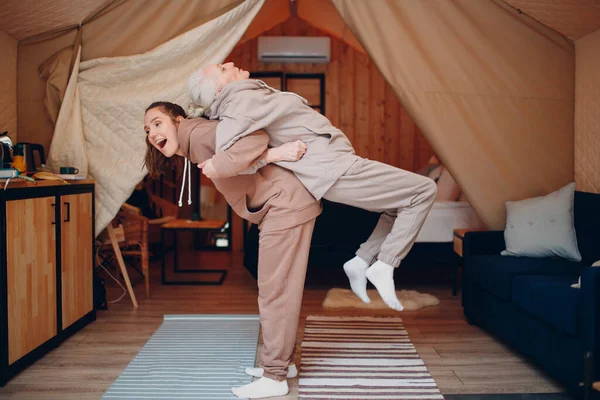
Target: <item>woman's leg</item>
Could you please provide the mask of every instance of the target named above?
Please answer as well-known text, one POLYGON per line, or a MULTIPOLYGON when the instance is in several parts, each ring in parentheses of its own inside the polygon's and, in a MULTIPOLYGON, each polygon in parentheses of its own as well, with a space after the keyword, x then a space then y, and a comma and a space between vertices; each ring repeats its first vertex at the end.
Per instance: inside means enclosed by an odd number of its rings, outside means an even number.
MULTIPOLYGON (((260 365, 264 370, 263 378, 243 387, 234 389, 234 394, 240 397, 259 398, 285 394, 274 394, 281 390, 282 385, 276 385, 280 382, 285 382, 289 363, 295 347, 309 251, 315 219, 290 229, 271 232, 261 231, 259 245, 259 259, 258 276, 259 296, 258 300, 263 340, 260 365)), ((286 382, 285 387, 287 393, 288 388, 286 382)))
POLYGON ((368 265, 377 260, 366 272, 366 276, 376 287, 385 302, 394 309, 403 309, 397 298, 393 278, 393 271, 410 250, 433 204, 437 189, 434 181, 429 178, 382 163, 366 159, 359 158, 345 174, 325 193, 324 199, 382 213, 378 224, 367 241, 361 245, 356 254, 368 265))
POLYGON ((315 221, 314 219, 299 226, 282 231, 261 233, 259 255, 259 306, 264 343, 261 360, 261 365, 265 370, 264 376, 276 379, 285 379, 289 361, 295 347, 298 322, 301 306, 311 239, 315 221))

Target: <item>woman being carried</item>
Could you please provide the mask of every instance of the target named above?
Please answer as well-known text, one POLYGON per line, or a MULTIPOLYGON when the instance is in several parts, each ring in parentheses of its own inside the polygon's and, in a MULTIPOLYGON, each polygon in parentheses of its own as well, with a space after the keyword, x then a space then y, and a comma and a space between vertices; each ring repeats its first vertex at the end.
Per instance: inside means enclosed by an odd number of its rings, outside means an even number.
MULTIPOLYGON (((367 304, 370 300, 366 292, 367 279, 374 285, 387 305, 399 311, 404 308, 396 296, 393 273, 412 246, 434 201, 437 189, 435 183, 429 178, 385 164, 357 156, 347 137, 324 116, 311 108, 303 98, 293 93, 275 90, 260 80, 249 79, 249 73, 229 63, 211 65, 197 71, 189 78, 190 95, 195 105, 194 114, 221 121, 217 129, 216 148, 217 153, 228 149, 242 138, 258 129, 264 129, 270 136, 269 146, 275 147, 298 139, 307 144, 306 154, 296 162, 280 161, 276 164, 292 171, 300 181, 317 200, 324 199, 382 213, 377 225, 367 241, 360 246, 355 257, 343 265, 353 292, 367 304)), ((210 160, 201 165, 206 176, 221 172, 219 166, 210 160)), ((252 173, 265 164, 259 161, 247 173, 252 173)))

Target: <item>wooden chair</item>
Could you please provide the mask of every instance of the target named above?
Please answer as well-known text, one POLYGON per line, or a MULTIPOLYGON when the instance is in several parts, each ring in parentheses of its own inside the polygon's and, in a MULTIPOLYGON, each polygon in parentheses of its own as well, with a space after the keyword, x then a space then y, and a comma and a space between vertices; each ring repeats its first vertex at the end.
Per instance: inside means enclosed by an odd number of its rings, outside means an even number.
POLYGON ((123 204, 117 216, 117 218, 123 228, 124 240, 122 243, 121 255, 128 257, 139 257, 145 284, 146 296, 150 297, 149 254, 149 245, 148 241, 149 223, 149 219, 141 215, 141 211, 137 208, 127 204, 123 204))
MULTIPOLYGON (((149 268, 148 245, 148 219, 138 214, 140 210, 125 203, 110 224, 114 239, 118 246, 120 251, 120 256, 127 257, 139 258, 141 267, 141 274, 144 276, 146 288, 146 295, 149 296, 149 268)), ((116 278, 119 279, 121 273, 127 282, 129 278, 126 270, 122 271, 125 265, 121 266, 121 261, 115 253, 111 239, 105 236, 102 241, 101 247, 99 251, 99 255, 102 263, 107 263, 113 265, 115 258, 119 266, 115 266, 116 274, 116 278)))
POLYGON ((137 299, 133 290, 125 264, 122 256, 120 244, 125 242, 123 227, 120 222, 118 217, 112 220, 98 238, 100 247, 96 255, 96 262, 98 266, 102 266, 107 262, 112 264, 112 257, 106 257, 105 253, 111 253, 118 265, 116 267, 115 265, 117 280, 119 276, 119 268, 125 281, 126 289, 130 296, 134 308, 138 307, 137 299))
MULTIPOLYGON (((149 266, 150 246, 160 244, 161 238, 161 228, 163 224, 176 219, 179 215, 179 207, 175 204, 150 193, 149 192, 150 205, 154 212, 159 218, 150 219, 142 215, 142 211, 138 208, 129 204, 124 203, 116 217, 112 221, 111 226, 115 227, 116 236, 122 256, 128 257, 139 258, 142 271, 141 272, 144 277, 145 284, 146 296, 150 297, 150 281, 149 266)), ((114 253, 112 249, 110 241, 106 240, 103 246, 103 250, 114 253)), ((117 267, 117 280, 119 277, 119 270, 117 267)))
POLYGON ((161 229, 162 225, 177 218, 179 214, 179 207, 171 202, 154 195, 149 195, 152 209, 159 218, 151 219, 144 217, 140 209, 125 203, 121 207, 118 217, 123 227, 124 235, 124 248, 121 252, 124 256, 139 257, 145 281, 146 295, 150 297, 149 268, 149 255, 150 245, 159 244, 161 240, 161 229))

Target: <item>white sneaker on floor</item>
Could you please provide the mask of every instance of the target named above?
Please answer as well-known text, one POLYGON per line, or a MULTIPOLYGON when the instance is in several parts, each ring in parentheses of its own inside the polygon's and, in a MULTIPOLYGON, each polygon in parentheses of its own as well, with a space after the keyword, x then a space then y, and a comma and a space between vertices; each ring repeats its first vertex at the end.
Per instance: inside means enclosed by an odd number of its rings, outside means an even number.
POLYGON ((289 392, 289 388, 286 380, 280 381, 273 380, 265 377, 243 386, 230 389, 233 394, 240 398, 258 399, 271 397, 286 396, 289 392))

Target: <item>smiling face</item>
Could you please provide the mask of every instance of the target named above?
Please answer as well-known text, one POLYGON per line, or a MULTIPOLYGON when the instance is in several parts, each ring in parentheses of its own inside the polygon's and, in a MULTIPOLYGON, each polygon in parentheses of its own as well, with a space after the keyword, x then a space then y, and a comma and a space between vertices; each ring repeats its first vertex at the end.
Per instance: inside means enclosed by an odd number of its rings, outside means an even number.
POLYGON ((148 137, 148 141, 165 156, 169 158, 176 154, 180 153, 180 146, 177 137, 177 131, 178 123, 185 118, 178 116, 175 121, 167 114, 163 112, 160 108, 156 107, 147 111, 144 118, 144 129, 148 137))
POLYGON ((242 80, 249 79, 250 73, 246 71, 235 66, 233 62, 222 64, 217 64, 211 65, 205 68, 203 72, 204 72, 205 76, 210 77, 215 80, 218 89, 222 89, 228 84, 237 81, 242 80))

